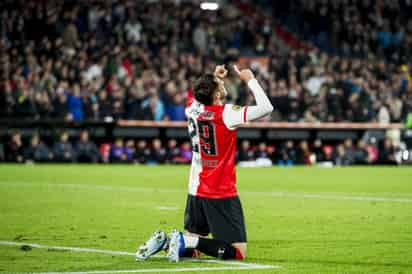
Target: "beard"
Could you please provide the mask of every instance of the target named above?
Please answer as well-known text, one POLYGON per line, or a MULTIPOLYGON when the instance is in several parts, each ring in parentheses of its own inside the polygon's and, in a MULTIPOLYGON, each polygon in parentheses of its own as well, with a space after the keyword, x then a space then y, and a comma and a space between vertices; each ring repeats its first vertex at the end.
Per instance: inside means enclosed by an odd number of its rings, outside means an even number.
POLYGON ((222 89, 222 91, 220 93, 220 98, 219 96, 220 100, 222 100, 223 101, 226 97, 227 96, 227 92, 226 89, 222 89))

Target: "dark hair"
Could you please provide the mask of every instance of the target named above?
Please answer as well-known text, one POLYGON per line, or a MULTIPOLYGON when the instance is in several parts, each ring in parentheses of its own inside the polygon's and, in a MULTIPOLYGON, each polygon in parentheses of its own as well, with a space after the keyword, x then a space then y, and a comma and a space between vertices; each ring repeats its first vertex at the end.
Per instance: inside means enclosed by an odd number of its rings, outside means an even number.
POLYGON ((214 95, 217 88, 218 88, 218 84, 216 80, 214 75, 210 74, 206 74, 202 76, 196 81, 194 88, 194 96, 196 100, 202 104, 207 105, 212 105, 213 101, 213 95, 214 95))

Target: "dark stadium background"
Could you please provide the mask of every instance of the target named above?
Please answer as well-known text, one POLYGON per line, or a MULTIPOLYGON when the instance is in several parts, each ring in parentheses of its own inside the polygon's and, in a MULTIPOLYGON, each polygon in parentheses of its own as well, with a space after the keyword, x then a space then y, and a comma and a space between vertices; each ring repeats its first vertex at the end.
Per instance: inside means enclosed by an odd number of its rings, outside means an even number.
MULTIPOLYGON (((187 93, 196 77, 207 71, 212 72, 216 64, 251 66, 275 107, 273 115, 253 126, 240 129, 238 160, 253 165, 267 164, 269 159, 273 165, 308 165, 399 164, 411 162, 412 156, 412 114, 412 5, 411 1, 372 0, 217 1, 220 5, 219 10, 201 10, 197 1, 19 1, 6 0, 0 3, 0 44, 1 74, 0 99, 0 161, 19 162, 52 162, 188 163, 191 157, 190 146, 185 127, 184 106, 187 93)), ((228 82, 229 101, 240 105, 253 104, 253 98, 244 85, 230 72, 228 82)))

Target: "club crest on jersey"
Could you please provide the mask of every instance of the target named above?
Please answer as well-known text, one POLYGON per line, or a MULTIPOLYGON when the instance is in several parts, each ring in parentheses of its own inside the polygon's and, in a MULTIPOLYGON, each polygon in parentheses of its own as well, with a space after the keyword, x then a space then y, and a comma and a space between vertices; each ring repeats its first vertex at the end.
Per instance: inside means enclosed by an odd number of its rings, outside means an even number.
POLYGON ((241 106, 237 105, 233 105, 232 108, 234 111, 239 111, 241 108, 241 106))

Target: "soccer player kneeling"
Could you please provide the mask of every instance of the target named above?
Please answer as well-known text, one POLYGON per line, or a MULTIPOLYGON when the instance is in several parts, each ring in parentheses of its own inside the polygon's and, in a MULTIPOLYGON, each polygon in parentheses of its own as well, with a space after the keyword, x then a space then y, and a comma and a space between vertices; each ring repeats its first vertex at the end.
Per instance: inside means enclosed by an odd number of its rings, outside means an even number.
POLYGON ((235 71, 241 80, 245 81, 252 92, 257 105, 243 107, 222 103, 227 94, 224 83, 227 72, 224 66, 217 66, 214 74, 207 74, 203 76, 196 82, 193 93, 189 92, 188 104, 185 111, 188 119, 188 131, 192 142, 193 154, 191 169, 189 179, 189 193, 187 199, 184 221, 185 233, 174 230, 167 236, 163 231, 156 231, 146 243, 139 247, 136 253, 137 260, 144 260, 164 249, 170 261, 177 262, 183 257, 192 257, 199 251, 211 256, 222 259, 244 259, 246 255, 247 239, 243 212, 236 188, 235 160, 236 148, 236 128, 241 125, 260 118, 269 114, 273 111, 273 107, 251 70, 247 69, 240 70, 234 65, 235 71), (206 238, 210 232, 214 238, 206 238))

